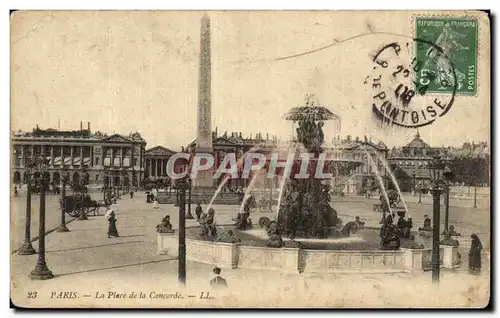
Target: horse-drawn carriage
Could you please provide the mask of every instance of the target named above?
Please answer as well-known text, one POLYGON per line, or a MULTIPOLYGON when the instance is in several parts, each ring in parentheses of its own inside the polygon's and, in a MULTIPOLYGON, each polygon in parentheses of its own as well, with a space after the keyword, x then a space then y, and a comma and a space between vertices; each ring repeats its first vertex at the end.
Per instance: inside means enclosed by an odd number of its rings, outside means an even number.
MULTIPOLYGON (((60 202, 64 210, 69 216, 76 217, 80 215, 82 208, 82 194, 75 194, 73 195, 65 196, 63 202, 60 202)), ((99 214, 99 209, 107 204, 102 201, 96 201, 91 199, 90 195, 85 194, 83 198, 83 210, 84 214, 93 213, 94 216, 99 214)))

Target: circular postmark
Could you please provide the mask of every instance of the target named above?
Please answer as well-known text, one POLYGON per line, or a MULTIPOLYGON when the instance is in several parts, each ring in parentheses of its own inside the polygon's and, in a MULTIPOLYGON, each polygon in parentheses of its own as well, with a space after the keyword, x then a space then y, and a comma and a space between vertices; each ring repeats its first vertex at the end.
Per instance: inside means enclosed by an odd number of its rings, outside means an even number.
POLYGON ((422 127, 433 123, 436 119, 445 115, 453 105, 457 89, 455 69, 443 50, 437 45, 428 41, 416 38, 411 40, 405 40, 384 45, 372 56, 372 74, 365 78, 365 83, 371 86, 373 93, 372 112, 375 117, 383 123, 412 128, 422 127), (429 93, 427 89, 431 86, 442 88, 442 92, 429 93))

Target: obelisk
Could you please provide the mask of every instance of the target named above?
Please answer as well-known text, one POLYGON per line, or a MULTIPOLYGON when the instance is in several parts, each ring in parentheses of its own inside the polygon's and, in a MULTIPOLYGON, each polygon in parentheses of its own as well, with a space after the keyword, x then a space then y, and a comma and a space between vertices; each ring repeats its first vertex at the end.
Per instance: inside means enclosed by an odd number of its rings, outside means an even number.
MULTIPOLYGON (((211 118, 211 54, 210 31, 210 22, 209 18, 206 14, 201 18, 200 39, 199 72, 198 95, 197 133, 196 145, 195 152, 199 154, 213 154, 212 141, 211 118)), ((205 188, 213 188, 213 168, 205 171, 198 171, 194 184, 198 187, 205 188)))

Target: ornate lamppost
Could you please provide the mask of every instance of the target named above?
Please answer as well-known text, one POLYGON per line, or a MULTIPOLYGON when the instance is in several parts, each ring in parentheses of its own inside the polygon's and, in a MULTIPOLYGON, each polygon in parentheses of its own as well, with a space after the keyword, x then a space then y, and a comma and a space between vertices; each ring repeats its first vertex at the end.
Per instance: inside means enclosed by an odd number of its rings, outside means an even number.
POLYGON ((191 212, 192 196, 192 181, 190 177, 188 181, 189 186, 188 201, 188 208, 186 216, 186 219, 194 219, 194 218, 191 212))
POLYGON ((29 275, 30 278, 36 280, 44 280, 53 278, 54 276, 47 266, 45 259, 45 212, 46 206, 45 197, 46 187, 48 182, 47 177, 47 170, 48 160, 45 155, 44 157, 39 157, 37 162, 38 164, 40 175, 38 181, 40 184, 40 202, 39 225, 39 237, 38 241, 39 243, 38 260, 36 265, 29 275))
POLYGON ((439 246, 440 238, 440 198, 446 188, 447 184, 445 180, 451 177, 451 170, 445 171, 445 165, 440 156, 436 155, 429 164, 429 172, 432 183, 430 191, 433 197, 433 228, 432 251, 432 278, 433 282, 438 283, 440 278, 440 250, 439 246))
POLYGON ((194 218, 191 212, 192 194, 192 185, 193 187, 191 176, 191 166, 192 158, 190 158, 189 162, 188 162, 186 167, 188 172, 187 179, 189 193, 188 196, 188 208, 186 216, 186 219, 194 219, 194 218))
POLYGON ((36 253, 32 245, 31 240, 31 197, 33 172, 32 170, 35 164, 34 160, 30 157, 26 157, 24 165, 26 168, 26 179, 25 181, 27 185, 27 197, 26 206, 25 229, 25 241, 21 248, 19 249, 18 254, 21 255, 32 255, 36 253))
POLYGON ((445 227, 442 234, 446 234, 449 230, 449 209, 450 189, 450 182, 453 177, 453 173, 451 169, 446 165, 443 172, 445 191, 445 223, 445 227))
POLYGON ((69 173, 67 167, 63 165, 61 169, 60 168, 61 182, 62 185, 61 190, 61 197, 60 201, 61 213, 61 223, 58 229, 57 228, 57 232, 67 232, 71 231, 67 228, 65 220, 66 208, 66 199, 65 201, 66 193, 66 185, 69 179, 69 173))
POLYGON ((413 178, 413 184, 412 188, 415 196, 416 194, 416 174, 414 170, 412 174, 413 178))
POLYGON ((474 191, 474 206, 472 207, 477 208, 477 184, 475 184, 474 191))
POLYGON ((79 221, 88 220, 88 218, 86 214, 85 213, 85 201, 86 185, 86 181, 84 175, 85 170, 83 169, 84 168, 80 169, 80 174, 81 176, 79 182, 78 187, 81 193, 81 205, 80 214, 78 218, 79 221))
POLYGON ((185 284, 186 280, 186 254, 185 231, 185 222, 186 216, 185 212, 186 198, 186 190, 189 186, 187 178, 184 178, 176 180, 175 185, 179 195, 179 232, 178 236, 179 240, 178 255, 178 280, 180 284, 185 284))

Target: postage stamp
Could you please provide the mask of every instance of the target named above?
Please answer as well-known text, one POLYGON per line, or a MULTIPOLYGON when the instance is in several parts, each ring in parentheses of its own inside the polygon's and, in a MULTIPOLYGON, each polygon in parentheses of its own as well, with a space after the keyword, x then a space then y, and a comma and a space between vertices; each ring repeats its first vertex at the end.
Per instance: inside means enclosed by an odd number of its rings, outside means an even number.
POLYGON ((417 17, 415 20, 416 38, 435 43, 435 47, 415 45, 415 59, 426 61, 420 72, 415 72, 416 82, 422 85, 429 85, 427 93, 453 93, 453 78, 456 78, 456 94, 467 95, 474 95, 477 91, 477 56, 478 34, 478 20, 471 18, 455 18, 443 17, 437 18, 417 17), (428 77, 432 74, 432 81, 428 77))

